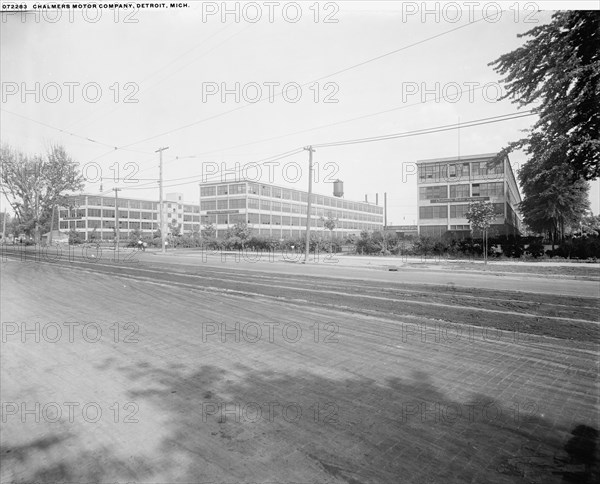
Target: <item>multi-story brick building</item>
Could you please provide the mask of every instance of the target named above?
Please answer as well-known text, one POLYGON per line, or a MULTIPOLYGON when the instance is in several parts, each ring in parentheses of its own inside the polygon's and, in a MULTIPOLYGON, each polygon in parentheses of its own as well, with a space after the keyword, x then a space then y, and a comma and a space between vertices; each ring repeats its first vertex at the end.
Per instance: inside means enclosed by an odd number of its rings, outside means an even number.
POLYGON ((492 224, 491 232, 500 235, 520 234, 523 226, 517 209, 521 199, 513 171, 507 156, 498 162, 493 161, 497 153, 456 157, 424 160, 417 161, 418 173, 418 220, 419 234, 423 236, 439 237, 448 232, 460 237, 470 234, 471 227, 465 215, 468 209, 469 202, 483 200, 491 202, 495 208, 496 217, 492 224))

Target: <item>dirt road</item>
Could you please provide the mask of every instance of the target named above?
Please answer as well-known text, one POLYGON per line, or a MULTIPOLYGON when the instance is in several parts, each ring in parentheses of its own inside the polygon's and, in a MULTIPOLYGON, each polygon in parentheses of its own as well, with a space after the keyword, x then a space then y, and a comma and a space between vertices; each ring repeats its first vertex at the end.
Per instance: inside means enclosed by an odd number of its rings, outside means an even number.
MULTIPOLYGON (((583 469, 564 448, 578 424, 597 428, 598 299, 516 290, 475 289, 450 282, 386 281, 393 274, 362 271, 358 276, 332 269, 316 274, 314 269, 285 265, 198 265, 146 255, 139 264, 47 264, 8 261, 2 265, 1 438, 2 482, 66 482, 227 483, 241 482, 315 483, 560 482, 583 469)), ((558 281, 570 287, 579 281, 558 281)))

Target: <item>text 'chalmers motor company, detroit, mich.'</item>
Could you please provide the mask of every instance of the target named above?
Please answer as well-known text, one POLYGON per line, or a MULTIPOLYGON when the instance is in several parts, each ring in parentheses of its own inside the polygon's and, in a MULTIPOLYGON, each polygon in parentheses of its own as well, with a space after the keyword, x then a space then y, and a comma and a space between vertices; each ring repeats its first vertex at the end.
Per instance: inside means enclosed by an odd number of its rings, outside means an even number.
POLYGON ((126 9, 159 8, 186 8, 190 5, 187 3, 170 3, 172 2, 164 3, 98 3, 76 2, 66 3, 34 3, 31 8, 34 9, 86 9, 97 8, 112 9, 119 8, 126 9))

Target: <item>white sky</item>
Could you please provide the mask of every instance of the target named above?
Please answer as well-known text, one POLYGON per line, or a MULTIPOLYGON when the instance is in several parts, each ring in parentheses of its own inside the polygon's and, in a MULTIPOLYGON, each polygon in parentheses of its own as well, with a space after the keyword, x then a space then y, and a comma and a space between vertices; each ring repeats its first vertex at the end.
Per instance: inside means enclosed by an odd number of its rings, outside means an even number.
MULTIPOLYGON (((89 164, 88 177, 96 178, 95 165, 102 170, 104 194, 117 185, 124 190, 118 196, 158 199, 158 147, 169 146, 164 153, 165 193, 178 191, 190 202, 198 201, 198 182, 203 170, 257 161, 312 144, 383 135, 453 124, 517 112, 517 106, 508 101, 496 102, 498 77, 487 63, 523 44, 517 35, 549 20, 551 12, 532 8, 598 8, 598 2, 481 2, 475 9, 467 2, 441 3, 436 12, 434 2, 319 2, 319 22, 315 22, 315 2, 300 2, 301 20, 290 22, 297 10, 287 1, 273 7, 274 22, 268 22, 269 3, 228 2, 229 8, 240 7, 239 22, 232 13, 222 21, 221 2, 205 2, 205 8, 220 10, 202 19, 201 2, 187 2, 189 8, 121 9, 117 17, 114 10, 99 9, 50 11, 2 16, 0 27, 2 92, 1 141, 30 154, 41 152, 51 143, 61 143, 81 166, 89 164), (249 83, 257 83, 267 97, 269 83, 280 83, 274 92, 279 95, 282 85, 295 82, 303 86, 298 103, 277 96, 270 102, 247 103, 257 92, 249 83), (223 83, 230 90, 240 83, 240 102, 230 93, 223 102, 219 93, 203 99, 203 91, 223 83), (435 90, 454 97, 456 85, 466 89, 490 83, 485 95, 480 88, 462 94, 457 102, 433 100, 435 90), (397 52, 338 74, 334 73, 403 47, 397 52), (498 3, 507 9, 496 18, 482 19, 482 8, 493 17, 498 3), (138 166, 134 184, 121 180, 133 171, 138 166), (252 24, 257 5, 263 18, 252 24), (120 167, 120 180, 115 182, 115 162, 120 167), (97 93, 94 85, 103 89, 96 102, 91 102, 97 93), (124 103, 127 93, 138 103, 124 103), (323 102, 328 93, 337 103, 323 102), (329 13, 336 23, 323 22, 329 13), (453 11, 452 4, 462 6, 462 12, 453 11), (23 89, 33 91, 23 98, 23 89)), ((533 116, 507 121, 432 134, 345 146, 317 148, 313 160, 319 165, 318 182, 313 185, 315 193, 330 194, 333 190, 325 175, 344 180, 346 199, 372 201, 388 192, 388 224, 413 224, 417 217, 415 160, 494 152, 519 136, 534 120, 533 116)), ((260 180, 307 189, 307 151, 280 160, 272 181, 265 166, 260 180), (284 163, 300 163, 304 174, 294 183, 287 183, 282 174, 284 163)), ((600 212, 598 180, 590 193, 594 213, 600 212)), ((510 158, 515 169, 526 160, 522 153, 513 153, 510 158)), ((88 193, 100 193, 100 181, 85 186, 88 193)), ((291 166, 288 178, 296 173, 291 166)))

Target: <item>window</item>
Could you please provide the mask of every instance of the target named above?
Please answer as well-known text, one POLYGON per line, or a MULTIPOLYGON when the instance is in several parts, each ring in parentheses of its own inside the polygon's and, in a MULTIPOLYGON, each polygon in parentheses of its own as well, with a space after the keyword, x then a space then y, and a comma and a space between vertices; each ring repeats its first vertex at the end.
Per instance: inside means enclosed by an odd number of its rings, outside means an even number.
POLYGON ((228 209, 228 200, 226 199, 222 199, 217 201, 217 210, 224 210, 228 209))
POLYGON ((256 184, 250 183, 248 186, 248 193, 255 194, 259 195, 259 186, 256 184))
POLYGON ((468 211, 469 204, 462 204, 460 205, 451 205, 450 208, 450 218, 466 218, 466 214, 468 211))
POLYGON ((259 207, 259 200, 254 198, 249 198, 248 201, 248 208, 254 209, 258 209, 259 207))
POLYGON ((471 164, 471 170, 473 177, 487 176, 490 175, 494 176, 503 174, 504 170, 503 163, 499 161, 499 163, 487 161, 481 162, 475 162, 471 164))
POLYGON ((115 216, 115 211, 113 210, 108 210, 104 209, 102 215, 105 218, 114 218, 115 216))
POLYGON ((442 186, 426 187, 419 187, 419 200, 427 200, 443 198, 447 198, 447 185, 442 186))
POLYGON ((281 211, 281 203, 279 202, 272 202, 272 211, 281 211))
POLYGON ((88 208, 88 216, 91 217, 101 217, 102 215, 102 210, 100 209, 94 209, 88 208))
POLYGON ((269 201, 265 200, 261 200, 260 203, 260 208, 261 210, 270 211, 271 209, 271 204, 269 201))
POLYGON ((293 201, 300 201, 300 192, 294 191, 292 191, 291 195, 293 196, 291 197, 293 201))
POLYGON ((504 215, 504 204, 502 203, 493 203, 494 213, 496 215, 504 215))
POLYGON ((262 196, 271 197, 271 188, 270 186, 262 185, 261 188, 261 194, 262 196))
POLYGON ((433 225, 429 226, 421 226, 419 229, 420 235, 424 236, 433 237, 439 237, 447 231, 447 227, 444 225, 433 225))
POLYGON ((214 186, 211 186, 207 187, 201 187, 201 197, 205 197, 214 196, 216 195, 216 187, 214 186))
POLYGON ((141 209, 146 210, 152 210, 153 208, 153 204, 152 202, 148 202, 144 201, 145 202, 141 202, 141 209))
POLYGON ((217 186, 217 195, 227 195, 228 193, 228 185, 221 185, 217 186))
POLYGON ((472 196, 502 196, 504 192, 504 182, 496 182, 494 183, 490 183, 472 184, 472 196))
POLYGON ((287 200, 291 199, 291 191, 289 190, 283 189, 282 192, 282 198, 287 200))
POLYGON ((448 210, 446 205, 441 206, 419 207, 419 219, 423 219, 447 218, 447 214, 448 210))
POLYGON ((205 211, 208 210, 216 210, 216 201, 214 200, 210 200, 212 201, 201 201, 201 210, 205 211))
POLYGON ((251 213, 247 215, 248 219, 247 222, 251 224, 258 224, 259 222, 259 215, 254 213, 251 213))
POLYGON ((281 225, 281 216, 279 215, 272 215, 272 224, 275 225, 281 225))
POLYGON ((218 214, 217 217, 217 224, 228 224, 228 215, 226 214, 218 214))
POLYGON ((270 217, 271 217, 270 214, 261 214, 260 217, 260 224, 266 224, 270 225, 271 222, 270 217))
POLYGON ((236 198, 234 199, 230 199, 229 202, 229 208, 232 209, 237 209, 246 208, 246 199, 244 198, 236 198))
POLYGON ((99 206, 101 206, 101 201, 100 197, 88 197, 88 205, 99 206))
POLYGON ((450 198, 465 198, 470 196, 469 192, 470 187, 467 183, 463 185, 450 185, 450 198))
POLYGON ((282 191, 280 188, 274 187, 272 189, 272 197, 275 198, 282 198, 282 191))
POLYGON ((246 191, 246 185, 242 183, 240 184, 233 184, 229 185, 229 194, 235 195, 236 194, 244 194, 246 191))

